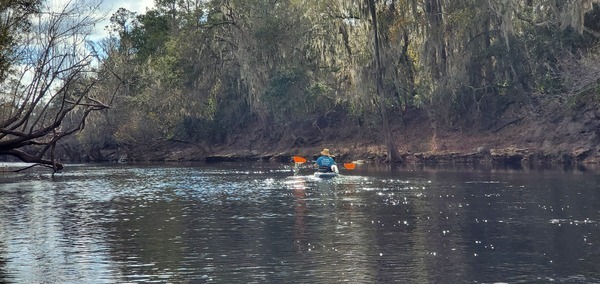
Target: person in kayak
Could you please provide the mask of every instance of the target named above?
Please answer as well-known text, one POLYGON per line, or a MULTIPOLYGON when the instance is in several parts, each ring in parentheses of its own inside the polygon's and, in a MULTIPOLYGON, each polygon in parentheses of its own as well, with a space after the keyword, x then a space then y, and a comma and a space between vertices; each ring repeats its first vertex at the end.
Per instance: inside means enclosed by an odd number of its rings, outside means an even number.
POLYGON ((337 166, 333 158, 333 155, 331 155, 329 149, 326 148, 321 151, 321 155, 316 161, 316 167, 318 167, 318 171, 321 172, 332 172, 339 173, 337 166))

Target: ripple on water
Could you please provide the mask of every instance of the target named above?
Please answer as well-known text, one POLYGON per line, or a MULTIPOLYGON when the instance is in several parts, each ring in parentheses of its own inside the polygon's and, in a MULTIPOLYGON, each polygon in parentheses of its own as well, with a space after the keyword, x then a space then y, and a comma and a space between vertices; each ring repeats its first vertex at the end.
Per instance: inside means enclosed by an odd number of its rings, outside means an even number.
POLYGON ((12 179, 0 185, 0 261, 1 277, 21 283, 63 282, 209 282, 234 283, 294 281, 308 283, 359 282, 367 283, 412 280, 419 283, 510 282, 534 282, 540 279, 598 282, 599 277, 595 267, 600 236, 597 229, 598 212, 594 203, 598 198, 593 177, 562 177, 566 182, 549 175, 492 173, 428 172, 388 172, 371 175, 358 170, 329 180, 316 179, 310 172, 303 175, 293 175, 288 167, 260 164, 217 165, 198 167, 81 166, 52 178, 46 174, 34 174, 22 179, 12 179))

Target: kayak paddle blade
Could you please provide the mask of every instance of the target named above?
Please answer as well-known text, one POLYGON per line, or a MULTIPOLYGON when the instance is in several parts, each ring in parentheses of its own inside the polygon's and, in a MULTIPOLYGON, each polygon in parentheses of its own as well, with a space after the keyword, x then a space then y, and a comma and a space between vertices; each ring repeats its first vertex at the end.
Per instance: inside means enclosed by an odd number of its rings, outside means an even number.
POLYGON ((356 168, 356 163, 344 163, 343 165, 345 169, 350 170, 352 170, 356 168))
POLYGON ((299 156, 294 156, 292 157, 295 163, 304 163, 308 161, 304 158, 299 156))

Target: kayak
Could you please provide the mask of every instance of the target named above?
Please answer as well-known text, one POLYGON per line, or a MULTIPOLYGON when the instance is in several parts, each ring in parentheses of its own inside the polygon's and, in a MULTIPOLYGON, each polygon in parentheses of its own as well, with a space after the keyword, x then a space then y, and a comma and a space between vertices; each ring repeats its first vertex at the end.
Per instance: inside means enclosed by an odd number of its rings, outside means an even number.
POLYGON ((314 175, 315 177, 322 178, 332 178, 338 175, 337 173, 333 172, 315 172, 314 175))

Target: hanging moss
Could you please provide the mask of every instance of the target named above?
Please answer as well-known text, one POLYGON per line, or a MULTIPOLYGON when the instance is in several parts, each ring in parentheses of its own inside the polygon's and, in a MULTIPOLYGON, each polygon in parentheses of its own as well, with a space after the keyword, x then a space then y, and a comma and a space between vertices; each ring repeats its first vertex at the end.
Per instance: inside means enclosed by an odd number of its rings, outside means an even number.
POLYGON ((290 120, 319 115, 338 105, 355 117, 368 117, 374 121, 383 115, 375 115, 379 106, 391 112, 389 122, 402 115, 403 110, 413 107, 425 109, 433 124, 487 129, 513 105, 525 106, 541 100, 572 101, 576 94, 588 94, 596 87, 592 76, 588 82, 574 82, 585 75, 566 68, 567 62, 580 63, 582 59, 594 60, 586 55, 598 49, 600 9, 596 1, 492 1, 486 0, 428 1, 363 1, 230 0, 203 2, 202 11, 208 11, 208 17, 195 22, 182 10, 157 10, 141 18, 150 29, 139 29, 138 48, 131 48, 124 39, 105 62, 116 70, 127 91, 119 110, 164 112, 169 125, 180 123, 181 132, 191 136, 197 131, 213 131, 213 121, 227 129, 213 135, 223 137, 256 117, 265 124, 287 124, 290 120), (366 3, 375 4, 375 18, 365 9, 366 3), (376 63, 375 42, 379 43, 380 67, 376 63), (379 37, 375 39, 372 18, 376 21, 379 37), (380 75, 381 85, 379 91, 376 73, 380 75))

